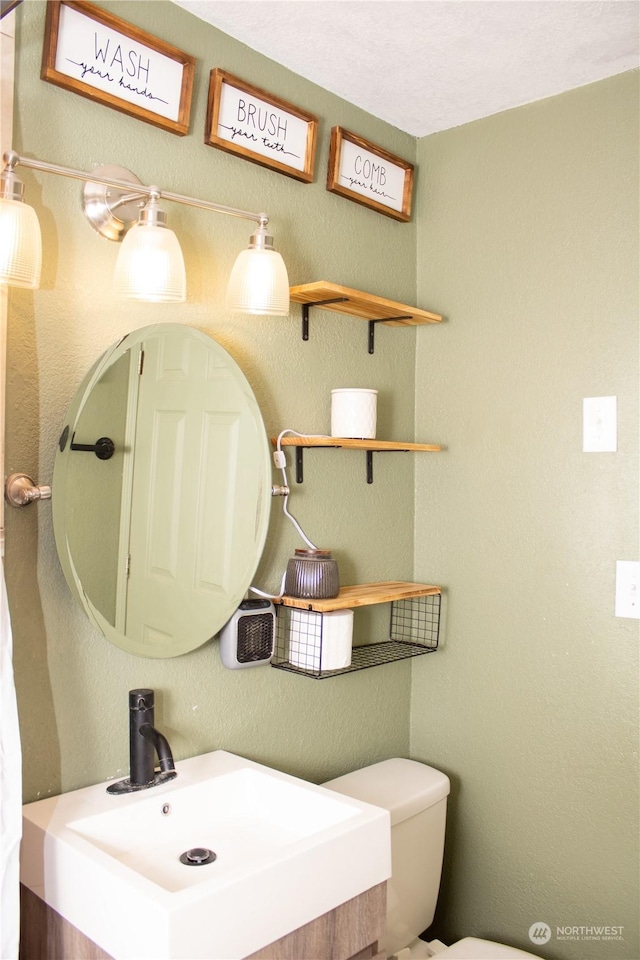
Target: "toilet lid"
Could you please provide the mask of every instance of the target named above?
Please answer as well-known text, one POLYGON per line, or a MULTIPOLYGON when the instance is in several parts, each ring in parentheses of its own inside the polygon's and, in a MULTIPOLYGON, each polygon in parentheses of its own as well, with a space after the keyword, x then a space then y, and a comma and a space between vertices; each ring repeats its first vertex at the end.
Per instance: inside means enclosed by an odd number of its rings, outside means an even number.
POLYGON ((469 937, 461 940, 435 955, 437 960, 540 960, 539 956, 500 943, 469 937))

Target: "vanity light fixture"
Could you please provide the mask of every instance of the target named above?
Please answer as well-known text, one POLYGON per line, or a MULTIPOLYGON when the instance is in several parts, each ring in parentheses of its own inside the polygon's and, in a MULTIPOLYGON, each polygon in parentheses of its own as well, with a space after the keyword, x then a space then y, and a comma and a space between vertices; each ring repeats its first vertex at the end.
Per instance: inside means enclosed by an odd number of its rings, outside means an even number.
POLYGON ((114 288, 116 295, 128 299, 156 302, 184 302, 186 298, 186 276, 183 254, 175 233, 166 226, 166 214, 158 205, 159 192, 154 192, 142 208, 137 222, 125 235, 117 258, 114 277, 114 288))
POLYGON ((34 209, 23 201, 24 186, 15 173, 12 165, 7 165, 0 176, 0 283, 31 289, 38 288, 40 280, 42 253, 42 246, 40 226, 34 209))
POLYGON ((267 231, 267 218, 261 219, 259 227, 251 237, 249 246, 238 255, 230 276, 227 291, 227 307, 233 311, 262 315, 280 316, 289 314, 289 282, 285 264, 280 254, 274 249, 273 238, 267 231))
POLYGON ((178 302, 186 299, 185 268, 177 237, 166 225, 166 215, 157 202, 162 199, 253 221, 258 225, 248 248, 239 254, 230 276, 227 304, 235 312, 263 315, 286 316, 289 312, 289 284, 284 261, 273 245, 273 239, 267 231, 268 217, 265 213, 255 213, 167 191, 140 183, 134 175, 121 167, 99 167, 90 173, 31 158, 10 151, 4 154, 5 167, 0 178, 0 284, 36 288, 39 284, 41 253, 40 231, 35 211, 22 201, 23 186, 14 169, 18 163, 32 169, 84 181, 83 208, 93 227, 110 240, 125 240, 115 266, 115 291, 125 298, 155 302, 178 302))

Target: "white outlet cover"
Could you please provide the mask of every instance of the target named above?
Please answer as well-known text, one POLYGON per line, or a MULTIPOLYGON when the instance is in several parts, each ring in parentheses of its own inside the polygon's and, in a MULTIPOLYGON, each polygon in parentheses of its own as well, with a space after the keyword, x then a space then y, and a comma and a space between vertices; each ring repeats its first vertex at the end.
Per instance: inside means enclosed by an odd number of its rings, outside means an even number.
POLYGON ((617 399, 615 395, 607 397, 599 397, 583 398, 583 452, 617 452, 617 399))
POLYGON ((640 561, 616 561, 616 582, 615 615, 617 617, 640 619, 640 561))

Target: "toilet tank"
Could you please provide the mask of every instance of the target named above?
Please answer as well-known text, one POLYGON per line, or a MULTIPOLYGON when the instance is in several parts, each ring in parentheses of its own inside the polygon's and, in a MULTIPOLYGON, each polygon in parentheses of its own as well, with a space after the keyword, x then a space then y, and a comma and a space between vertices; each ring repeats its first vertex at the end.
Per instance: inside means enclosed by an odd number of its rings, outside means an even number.
POLYGON ((450 788, 449 778, 440 771, 416 761, 394 758, 374 764, 324 783, 324 787, 389 810, 391 822, 392 874, 387 886, 387 934, 380 946, 387 958, 407 946, 432 923, 440 884, 445 835, 446 801, 450 788))

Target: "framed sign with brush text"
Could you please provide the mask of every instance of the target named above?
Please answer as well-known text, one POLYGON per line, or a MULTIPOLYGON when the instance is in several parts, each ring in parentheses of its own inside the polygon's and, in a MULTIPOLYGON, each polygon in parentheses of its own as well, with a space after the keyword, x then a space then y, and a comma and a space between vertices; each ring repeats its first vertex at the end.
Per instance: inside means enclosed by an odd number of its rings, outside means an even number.
POLYGON ((205 144, 218 148, 307 183, 313 181, 318 120, 315 116, 288 102, 246 82, 216 67, 211 70, 205 131, 205 144))
POLYGON ((372 208, 390 217, 405 222, 410 220, 412 199, 414 168, 412 164, 392 154, 380 147, 340 127, 332 127, 327 179, 327 190, 372 208))
POLYGON ((188 133, 195 64, 195 58, 84 0, 48 0, 41 72, 41 79, 181 136, 188 133))

